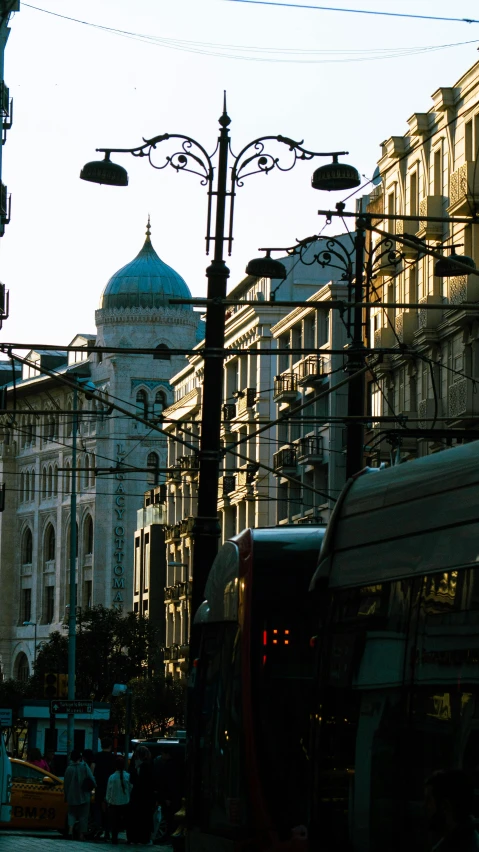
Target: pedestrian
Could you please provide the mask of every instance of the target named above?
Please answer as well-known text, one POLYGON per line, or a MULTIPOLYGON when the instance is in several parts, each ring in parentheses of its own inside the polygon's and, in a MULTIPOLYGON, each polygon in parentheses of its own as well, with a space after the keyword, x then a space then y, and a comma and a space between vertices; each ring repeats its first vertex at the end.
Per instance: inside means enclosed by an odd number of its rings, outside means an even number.
POLYGON ((94 774, 95 766, 95 757, 94 752, 90 749, 83 749, 83 758, 84 762, 88 765, 93 775, 94 774))
POLYGON ((95 815, 96 832, 95 837, 97 840, 103 834, 104 839, 108 841, 110 834, 108 819, 108 811, 105 797, 109 778, 115 771, 115 756, 112 752, 113 743, 111 738, 105 736, 101 741, 101 750, 94 758, 94 776, 96 783, 94 815, 95 815))
POLYGON ((436 772, 427 779, 425 786, 425 806, 429 830, 440 834, 440 840, 433 848, 433 852, 479 852, 479 835, 475 828, 472 816, 474 797, 474 790, 473 781, 464 770, 455 769, 436 772))
POLYGON ((171 750, 164 746, 154 761, 153 767, 154 783, 157 800, 162 810, 162 816, 166 824, 166 834, 164 839, 172 833, 174 825, 174 815, 181 805, 182 794, 181 761, 173 756, 171 750))
POLYGON ((70 762, 66 770, 64 778, 64 790, 65 800, 68 804, 68 838, 72 840, 75 823, 79 822, 79 839, 84 840, 88 825, 88 820, 91 792, 95 787, 95 781, 90 769, 82 759, 82 753, 74 748, 70 756, 70 762))
POLYGON ((32 748, 27 754, 27 762, 37 766, 49 772, 50 772, 50 768, 48 763, 42 755, 40 749, 36 748, 32 748))
POLYGON ((126 826, 127 818, 127 807, 129 803, 132 786, 129 773, 125 771, 125 759, 120 756, 116 758, 116 771, 112 774, 108 780, 106 795, 106 801, 108 805, 108 821, 111 832, 111 841, 112 845, 118 845, 118 833, 126 826))
POLYGON ((139 746, 133 755, 130 765, 130 777, 133 784, 128 811, 127 832, 127 843, 135 842, 152 845, 151 837, 153 830, 153 815, 155 807, 155 795, 152 762, 149 750, 144 746, 139 746))

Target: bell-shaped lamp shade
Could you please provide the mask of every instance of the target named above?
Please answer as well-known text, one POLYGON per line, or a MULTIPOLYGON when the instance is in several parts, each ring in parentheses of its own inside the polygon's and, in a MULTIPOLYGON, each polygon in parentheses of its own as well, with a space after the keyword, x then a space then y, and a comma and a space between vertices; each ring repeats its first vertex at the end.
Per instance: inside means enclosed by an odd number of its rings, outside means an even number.
POLYGON ((110 152, 105 152, 104 160, 98 161, 92 161, 86 164, 81 171, 80 176, 82 180, 108 185, 117 186, 128 186, 128 175, 126 170, 121 166, 110 161, 110 152))
POLYGON ((360 186, 361 180, 359 173, 354 167, 347 164, 338 162, 338 155, 333 155, 333 162, 320 166, 313 174, 311 182, 314 189, 330 191, 339 190, 347 190, 360 186))
POLYGON ((246 274, 259 278, 279 279, 284 280, 287 276, 286 268, 281 262, 270 257, 269 251, 266 256, 255 258, 249 261, 246 268, 246 274))
POLYGON ((476 269, 475 261, 470 257, 457 255, 453 247, 449 257, 444 257, 437 261, 434 268, 434 275, 440 277, 453 277, 471 274, 467 270, 458 265, 458 263, 469 268, 470 271, 476 269))

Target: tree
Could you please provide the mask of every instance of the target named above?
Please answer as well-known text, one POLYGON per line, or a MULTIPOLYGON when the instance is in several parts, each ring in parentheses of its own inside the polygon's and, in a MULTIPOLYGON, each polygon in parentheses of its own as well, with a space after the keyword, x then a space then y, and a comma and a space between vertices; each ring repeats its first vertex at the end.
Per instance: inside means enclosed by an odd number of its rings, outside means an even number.
POLYGON ((170 678, 166 678, 162 673, 148 679, 134 679, 129 685, 132 691, 132 729, 137 737, 152 737, 164 736, 174 721, 180 727, 184 722, 186 695, 185 681, 175 681, 170 678))
MULTIPOLYGON (((126 683, 152 674, 159 666, 158 630, 149 620, 134 613, 124 615, 117 611, 99 605, 82 614, 78 620, 76 641, 77 671, 75 691, 77 698, 90 698, 96 701, 109 701, 114 683, 126 683)), ((42 695, 44 675, 49 672, 68 672, 68 637, 56 630, 43 645, 38 654, 34 674, 30 681, 38 698, 42 695)))

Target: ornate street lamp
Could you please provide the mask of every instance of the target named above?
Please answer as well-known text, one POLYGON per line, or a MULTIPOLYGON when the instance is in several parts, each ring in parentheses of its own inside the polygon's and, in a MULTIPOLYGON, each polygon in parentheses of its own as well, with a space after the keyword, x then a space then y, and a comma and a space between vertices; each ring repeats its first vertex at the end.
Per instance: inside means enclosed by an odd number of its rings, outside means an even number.
MULTIPOLYGON (((222 114, 219 119, 220 129, 218 143, 211 156, 202 145, 189 136, 165 133, 143 141, 142 145, 129 149, 96 149, 106 155, 104 161, 87 163, 80 175, 83 180, 121 186, 127 186, 128 176, 124 169, 111 161, 111 153, 128 153, 135 157, 146 158, 153 167, 160 170, 170 166, 178 172, 189 172, 198 176, 207 190, 206 254, 214 246, 213 260, 206 271, 208 282, 204 358, 204 376, 199 461, 198 509, 194 529, 192 612, 196 612, 202 602, 206 579, 217 551, 220 532, 217 509, 219 467, 221 458, 220 436, 223 380, 223 357, 225 322, 225 299, 229 271, 224 260, 224 247, 227 242, 229 255, 232 249, 235 193, 247 177, 257 173, 269 174, 272 170, 289 171, 301 160, 306 161, 319 157, 329 157, 333 159, 324 172, 316 170, 311 181, 316 189, 343 190, 357 187, 361 181, 355 169, 338 161, 338 157, 348 152, 314 152, 303 147, 303 143, 281 135, 260 137, 245 145, 236 157, 232 155, 228 128, 231 121, 227 113, 225 96, 222 114), (179 145, 158 164, 154 158, 159 145, 165 141, 179 145), (277 143, 291 153, 289 161, 282 163, 280 156, 265 150, 270 143, 277 143)), ((269 258, 267 272, 258 272, 258 260, 248 265, 249 275, 284 278, 286 273, 282 264, 269 258)))
POLYGON ((462 267, 465 266, 469 267, 471 271, 476 269, 476 265, 474 261, 471 257, 457 255, 454 246, 451 247, 451 253, 449 257, 445 257, 437 261, 434 268, 434 274, 438 277, 452 277, 466 275, 471 273, 462 267), (455 259, 464 266, 459 266, 454 259, 455 259))

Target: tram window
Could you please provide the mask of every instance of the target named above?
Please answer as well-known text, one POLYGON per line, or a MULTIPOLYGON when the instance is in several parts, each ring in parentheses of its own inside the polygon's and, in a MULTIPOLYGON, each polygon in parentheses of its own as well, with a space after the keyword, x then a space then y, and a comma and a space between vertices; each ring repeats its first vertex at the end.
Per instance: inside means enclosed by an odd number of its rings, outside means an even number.
POLYGON ((388 607, 390 584, 377 584, 356 588, 348 589, 337 592, 334 619, 335 623, 341 623, 354 621, 359 622, 365 621, 371 618, 386 617, 388 613, 388 607))

